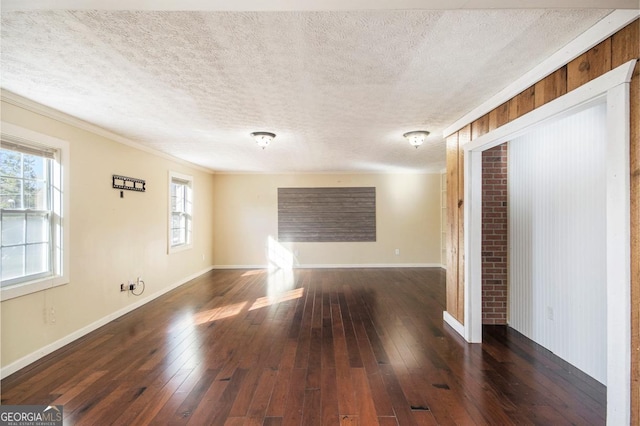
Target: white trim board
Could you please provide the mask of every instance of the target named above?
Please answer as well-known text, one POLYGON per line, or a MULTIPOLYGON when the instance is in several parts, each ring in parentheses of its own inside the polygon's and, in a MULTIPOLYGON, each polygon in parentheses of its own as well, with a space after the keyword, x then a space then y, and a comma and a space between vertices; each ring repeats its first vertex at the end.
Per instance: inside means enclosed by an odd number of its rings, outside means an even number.
MULTIPOLYGON (((446 266, 438 263, 410 263, 394 264, 391 263, 387 264, 297 264, 293 266, 293 269, 332 269, 330 268, 338 269, 343 268, 347 269, 380 268, 439 268, 446 269, 446 266)), ((215 265, 212 269, 219 269, 223 270, 228 269, 270 269, 269 265, 264 264, 262 265, 215 265)))
POLYGON ((616 10, 610 14, 558 51, 492 97, 469 112, 449 126, 443 132, 443 137, 445 138, 493 110, 557 70, 629 24, 640 15, 640 9, 616 10))
POLYGON ((629 105, 629 83, 637 60, 632 60, 575 90, 505 125, 478 138, 464 146, 465 166, 465 207, 464 211, 465 271, 464 292, 465 296, 463 336, 469 343, 480 343, 482 339, 481 289, 482 285, 481 231, 482 227, 482 152, 509 140, 546 121, 572 113, 594 103, 606 99, 607 107, 607 207, 607 266, 607 424, 630 424, 630 366, 631 348, 630 299, 630 213, 629 140, 630 136, 629 105))
POLYGON ((464 336, 465 332, 464 329, 464 325, 462 324, 446 311, 444 311, 443 314, 443 319, 445 323, 451 327, 459 334, 463 336, 464 336))
POLYGON ((142 306, 163 295, 200 276, 214 269, 213 267, 209 267, 201 271, 193 274, 147 297, 110 314, 94 322, 71 333, 66 336, 31 353, 3 367, 0 371, 0 380, 33 363, 55 351, 92 332, 114 320, 142 306))
POLYGON ((150 2, 146 0, 2 0, 2 11, 67 9, 80 10, 166 10, 189 11, 193 10, 212 11, 262 11, 371 10, 428 9, 432 10, 481 9, 568 8, 597 8, 601 9, 638 7, 636 0, 520 0, 516 3, 512 0, 396 0, 392 2, 385 0, 325 0, 318 2, 310 2, 306 0, 279 0, 267 2, 260 0, 166 0, 150 2))

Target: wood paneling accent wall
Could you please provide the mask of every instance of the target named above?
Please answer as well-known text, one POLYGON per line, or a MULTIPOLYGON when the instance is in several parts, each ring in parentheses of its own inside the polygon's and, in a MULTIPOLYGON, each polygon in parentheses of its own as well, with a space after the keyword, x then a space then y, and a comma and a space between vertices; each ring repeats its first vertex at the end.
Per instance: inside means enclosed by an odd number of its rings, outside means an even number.
POLYGON ((461 322, 463 321, 463 306, 458 307, 458 293, 460 288, 458 276, 459 269, 459 244, 460 234, 459 230, 461 206, 461 193, 458 180, 460 176, 459 153, 458 132, 446 138, 447 187, 447 243, 446 308, 449 313, 461 322))
MULTIPOLYGON (((462 146, 472 138, 479 137, 486 129, 493 130, 594 79, 629 60, 640 58, 640 21, 636 20, 626 27, 497 108, 462 129, 447 137, 448 220, 456 223, 448 223, 447 230, 451 233, 448 237, 447 292, 447 312, 464 324, 463 310, 464 288, 460 271, 464 271, 464 260, 461 255, 462 251, 463 195, 462 186, 463 164, 453 158, 459 158, 462 146)), ((631 84, 630 174, 631 182, 631 271, 632 359, 631 372, 632 424, 640 424, 640 64, 636 64, 631 84)))
POLYGON ((278 188, 278 241, 299 242, 343 242, 376 241, 376 187, 333 187, 331 188, 278 188))

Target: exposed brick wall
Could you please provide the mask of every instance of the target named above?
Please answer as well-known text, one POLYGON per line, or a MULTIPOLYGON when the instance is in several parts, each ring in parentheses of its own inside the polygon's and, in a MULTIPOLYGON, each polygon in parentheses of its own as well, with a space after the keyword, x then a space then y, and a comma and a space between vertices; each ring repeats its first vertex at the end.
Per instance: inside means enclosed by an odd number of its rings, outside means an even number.
POLYGON ((508 277, 507 264, 507 171, 508 145, 505 143, 483 152, 482 209, 483 222, 482 231, 482 310, 483 324, 507 324, 507 281, 508 277))

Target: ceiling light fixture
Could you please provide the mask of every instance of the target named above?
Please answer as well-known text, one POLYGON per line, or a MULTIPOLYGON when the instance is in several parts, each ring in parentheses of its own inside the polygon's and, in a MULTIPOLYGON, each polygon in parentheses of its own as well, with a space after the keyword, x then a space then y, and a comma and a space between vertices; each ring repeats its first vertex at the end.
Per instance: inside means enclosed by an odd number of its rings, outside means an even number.
POLYGON ((408 140, 410 144, 416 148, 423 144, 425 140, 430 133, 430 132, 423 130, 418 130, 405 133, 403 136, 408 140))
POLYGON ((259 131, 261 132, 252 132, 251 135, 255 140, 258 145, 259 146, 263 149, 269 145, 272 140, 276 135, 273 133, 269 132, 265 132, 259 131))

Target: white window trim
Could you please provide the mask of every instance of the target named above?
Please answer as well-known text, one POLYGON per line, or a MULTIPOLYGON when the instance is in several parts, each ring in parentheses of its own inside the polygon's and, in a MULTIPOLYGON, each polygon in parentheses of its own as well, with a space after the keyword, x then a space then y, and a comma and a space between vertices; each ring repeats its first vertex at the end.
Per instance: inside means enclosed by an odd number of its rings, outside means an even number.
POLYGON ((170 254, 191 249, 193 246, 193 237, 194 239, 193 225, 194 197, 194 181, 193 176, 171 171, 169 171, 168 184, 167 186, 168 190, 168 212, 167 241, 168 253, 170 254), (191 218, 191 237, 188 243, 175 246, 172 246, 171 242, 172 238, 172 218, 171 195, 171 185, 174 178, 180 180, 188 182, 191 189, 192 198, 191 201, 192 205, 191 207, 192 211, 191 218))
POLYGON ((60 218, 59 228, 54 239, 54 275, 20 283, 0 289, 0 300, 4 301, 70 283, 69 253, 70 217, 69 213, 70 197, 68 188, 70 183, 70 150, 68 142, 60 139, 26 129, 10 123, 1 122, 2 134, 8 138, 19 139, 32 142, 36 144, 52 148, 58 151, 55 162, 60 169, 60 173, 53 177, 54 181, 61 177, 62 182, 57 183, 61 192, 61 206, 59 197, 54 197, 52 208, 56 211, 60 218))

